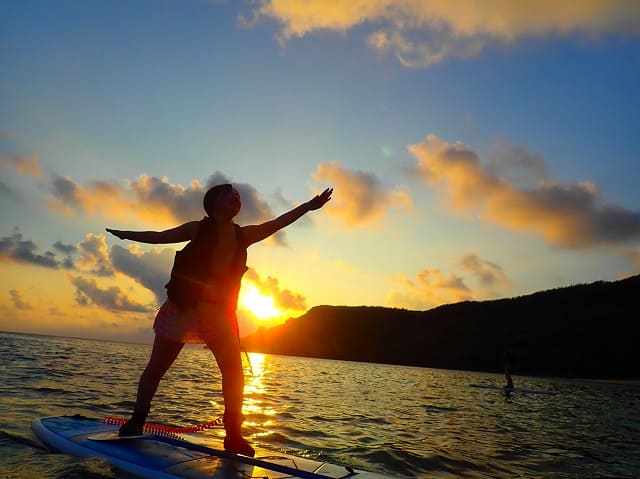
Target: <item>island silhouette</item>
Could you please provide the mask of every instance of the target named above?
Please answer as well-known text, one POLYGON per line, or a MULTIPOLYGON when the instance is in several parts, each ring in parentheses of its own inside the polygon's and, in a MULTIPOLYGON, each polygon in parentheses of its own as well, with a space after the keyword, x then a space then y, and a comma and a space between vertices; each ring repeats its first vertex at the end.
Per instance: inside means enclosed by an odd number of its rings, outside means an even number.
POLYGON ((246 350, 271 354, 471 371, 502 372, 504 346, 511 345, 514 357, 513 365, 514 375, 602 379, 640 379, 640 361, 638 355, 638 327, 640 292, 640 274, 622 280, 610 282, 602 281, 559 288, 518 297, 484 301, 467 301, 441 306, 425 311, 366 306, 315 306, 303 315, 271 328, 262 328, 241 339, 246 350))

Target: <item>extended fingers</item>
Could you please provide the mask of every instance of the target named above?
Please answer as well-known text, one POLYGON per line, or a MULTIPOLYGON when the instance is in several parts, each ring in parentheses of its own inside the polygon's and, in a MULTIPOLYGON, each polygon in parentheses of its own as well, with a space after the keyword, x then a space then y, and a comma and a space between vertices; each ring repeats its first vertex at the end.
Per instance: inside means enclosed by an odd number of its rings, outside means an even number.
POLYGON ((330 198, 332 194, 333 190, 332 186, 328 188, 326 188, 319 196, 319 197, 324 199, 325 200, 331 199, 330 198))
POLYGON ((333 192, 332 188, 327 188, 319 195, 314 198, 315 202, 316 203, 318 208, 319 208, 325 205, 331 198, 332 190, 333 192))
POLYGON ((108 228, 105 228, 106 231, 119 238, 120 239, 122 239, 121 232, 121 231, 108 228))

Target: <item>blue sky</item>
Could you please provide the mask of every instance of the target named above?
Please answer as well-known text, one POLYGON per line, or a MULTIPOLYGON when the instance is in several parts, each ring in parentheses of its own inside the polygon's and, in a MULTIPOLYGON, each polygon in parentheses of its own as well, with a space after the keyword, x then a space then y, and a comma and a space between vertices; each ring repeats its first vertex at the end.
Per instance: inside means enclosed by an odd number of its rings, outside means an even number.
POLYGON ((104 235, 104 226, 125 229, 163 229, 199 216, 202 191, 214 181, 227 180, 240 185, 245 207, 238 221, 242 224, 264 221, 303 201, 327 185, 335 186, 334 200, 323 210, 290 227, 280 239, 250 248, 246 289, 260 292, 278 318, 261 318, 248 298, 239 312, 245 330, 298 314, 317 304, 365 304, 425 309, 449 302, 513 296, 577 283, 620 279, 640 270, 640 211, 637 200, 640 110, 640 4, 632 1, 588 1, 562 6, 547 2, 486 2, 483 9, 472 2, 364 1, 345 2, 223 1, 186 0, 122 2, 72 1, 8 1, 0 19, 0 186, 3 230, 0 234, 0 329, 146 340, 176 245, 152 248, 132 245, 104 235))

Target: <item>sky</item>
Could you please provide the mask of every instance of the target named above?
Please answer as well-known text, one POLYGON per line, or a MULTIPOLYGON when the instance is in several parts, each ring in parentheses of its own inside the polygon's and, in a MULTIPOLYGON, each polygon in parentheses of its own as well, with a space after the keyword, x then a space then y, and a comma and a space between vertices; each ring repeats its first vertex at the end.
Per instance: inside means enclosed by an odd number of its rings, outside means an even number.
POLYGON ((258 224, 281 214, 332 185, 333 200, 262 243, 250 247, 238 312, 242 335, 299 316, 316 305, 370 305, 422 310, 459 301, 505 298, 582 283, 617 280, 640 272, 640 210, 637 185, 640 181, 640 2, 633 0, 536 1, 394 0, 312 1, 138 0, 134 2, 5 0, 0 19, 0 330, 139 342, 151 341, 154 314, 163 301, 174 253, 184 244, 148 245, 119 240, 104 229, 161 230, 203 217, 202 196, 209 186, 230 181, 242 194, 241 225, 258 224))

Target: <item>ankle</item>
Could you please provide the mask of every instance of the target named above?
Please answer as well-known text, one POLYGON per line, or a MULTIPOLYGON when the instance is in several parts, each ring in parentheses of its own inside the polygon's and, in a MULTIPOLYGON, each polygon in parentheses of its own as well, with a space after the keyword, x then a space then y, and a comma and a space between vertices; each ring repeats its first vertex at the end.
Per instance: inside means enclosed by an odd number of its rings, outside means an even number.
POLYGON ((255 457, 255 451, 248 441, 240 435, 233 435, 227 434, 224 440, 224 447, 225 451, 250 457, 255 457))
POLYGON ((132 415, 130 421, 137 423, 139 423, 144 424, 149 413, 150 409, 150 407, 146 407, 138 408, 140 407, 135 407, 132 413, 132 415))
POLYGON ((131 418, 124 423, 119 429, 119 436, 135 436, 143 434, 144 425, 149 412, 150 407, 142 408, 135 407, 132 413, 131 418))

